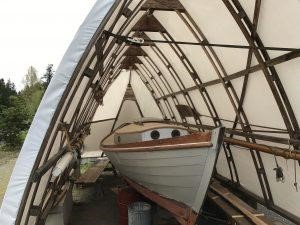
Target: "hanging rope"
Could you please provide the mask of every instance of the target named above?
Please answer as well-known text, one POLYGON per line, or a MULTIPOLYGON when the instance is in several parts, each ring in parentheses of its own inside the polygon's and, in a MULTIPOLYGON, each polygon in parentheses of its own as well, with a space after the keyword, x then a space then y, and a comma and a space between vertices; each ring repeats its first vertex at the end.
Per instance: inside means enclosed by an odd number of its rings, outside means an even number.
POLYGON ((289 151, 290 149, 289 154, 290 158, 292 158, 294 153, 294 159, 293 158, 294 162, 294 181, 293 185, 294 185, 296 191, 298 192, 298 188, 297 175, 297 169, 296 160, 297 162, 296 158, 296 154, 297 153, 293 152, 292 146, 290 142, 289 140, 289 151))
POLYGON ((205 46, 218 47, 227 48, 248 49, 258 49, 262 50, 283 51, 291 51, 300 50, 299 48, 295 48, 277 47, 264 47, 254 46, 240 45, 222 44, 212 43, 208 43, 208 41, 196 42, 175 41, 167 40, 145 40, 141 38, 124 36, 122 35, 118 35, 108 31, 104 31, 104 34, 108 37, 110 36, 115 38, 122 42, 126 43, 126 44, 138 46, 151 44, 158 43, 176 44, 181 45, 192 45, 205 46))
POLYGON ((297 192, 298 192, 298 187, 297 176, 297 172, 296 157, 296 153, 294 153, 294 186, 297 192))
POLYGON ((297 192, 298 192, 298 188, 297 175, 297 170, 296 165, 297 167, 296 163, 296 160, 294 160, 294 176, 295 174, 294 181, 294 185, 297 192))

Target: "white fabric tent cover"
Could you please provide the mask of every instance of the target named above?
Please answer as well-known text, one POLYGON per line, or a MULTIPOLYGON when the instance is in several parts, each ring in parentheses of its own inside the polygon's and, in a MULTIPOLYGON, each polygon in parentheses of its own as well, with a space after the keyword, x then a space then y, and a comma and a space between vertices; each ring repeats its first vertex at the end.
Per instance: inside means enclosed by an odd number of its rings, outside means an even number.
MULTIPOLYGON (((130 57, 126 52, 131 47, 123 43, 117 44, 111 36, 104 45, 104 71, 95 71, 102 56, 97 53, 102 44, 97 44, 104 29, 127 36, 131 36, 143 26, 137 27, 146 11, 138 11, 146 1, 98 0, 77 33, 61 62, 43 98, 19 156, 0 210, 0 224, 35 224, 36 216, 27 216, 31 206, 43 204, 45 191, 51 176, 51 171, 47 172, 36 185, 30 184, 29 179, 34 170, 41 166, 59 150, 61 136, 57 128, 61 121, 71 124, 70 130, 76 126, 75 122, 83 124, 89 121, 107 120, 104 122, 91 124, 91 134, 84 140, 84 151, 98 151, 99 142, 114 128, 125 122, 141 117, 138 108, 139 106, 144 117, 168 118, 174 121, 182 122, 182 118, 176 108, 175 104, 192 105, 200 115, 201 125, 215 126, 214 116, 198 89, 194 88, 199 82, 192 79, 190 72, 192 66, 200 78, 202 83, 209 83, 219 78, 219 82, 205 86, 208 95, 223 126, 233 129, 236 113, 234 106, 238 106, 236 100, 230 98, 236 94, 239 97, 243 91, 244 75, 230 80, 232 89, 226 89, 222 83, 222 78, 245 70, 250 49, 212 47, 220 62, 212 61, 225 68, 215 68, 207 56, 204 47, 193 45, 178 45, 184 57, 178 56, 172 45, 164 44, 142 46, 143 54, 136 55, 135 61, 131 61, 133 68, 130 72, 123 61, 130 57), (90 88, 98 82, 102 83, 105 92, 103 104, 90 103, 95 89, 90 88), (132 101, 122 99, 130 80, 138 105, 132 101), (118 14, 125 5, 128 13, 118 14), (189 61, 191 66, 185 66, 181 61, 189 61), (189 98, 181 91, 185 89, 188 91, 189 98), (85 115, 86 120, 80 119, 80 115, 85 115), (18 216, 20 208, 24 211, 18 216), (216 71, 224 71, 219 75, 216 71), (170 93, 176 93, 174 98, 170 93)), ((252 133, 288 139, 293 138, 299 140, 299 136, 291 137, 286 123, 261 68, 249 74, 245 98, 242 105, 248 121, 242 120, 252 128, 252 133)), ((257 24, 257 32, 265 46, 299 48, 300 32, 300 2, 296 0, 280 1, 266 0, 261 2, 257 24)), ((204 0, 179 0, 183 7, 210 43, 219 43, 233 45, 250 45, 225 4, 238 1, 204 0)), ((286 160, 277 156, 278 163, 284 169, 285 183, 277 182, 273 169, 275 165, 274 156, 262 153, 261 157, 272 194, 274 205, 296 217, 300 216, 300 196, 294 187, 294 160, 286 160)), ((300 78, 300 60, 298 56, 274 65, 291 106, 296 122, 300 120, 299 88, 300 78)), ((241 186, 262 199, 263 195, 255 167, 249 151, 231 145, 231 150, 241 186)), ((186 25, 181 17, 188 18, 181 10, 154 10, 153 16, 175 41, 199 42, 189 28, 192 24, 186 25)), ((219 156, 217 167, 218 174, 230 180, 230 172, 224 149, 219 156)), ((239 0, 242 8, 251 21, 255 20, 255 13, 259 1, 239 0)), ((164 33, 156 31, 157 27, 152 28, 144 32, 147 37, 154 40, 164 40, 164 33)), ((287 52, 266 50, 272 60, 283 55, 287 52)), ((255 140, 259 143, 288 148, 287 144, 272 143, 261 140, 255 140)), ((253 56, 248 67, 259 65, 258 56, 253 56)), ((186 122, 194 124, 198 122, 193 118, 188 118, 186 122)), ((234 129, 244 131, 239 122, 234 129)), ((296 169, 299 180, 300 169, 297 164, 296 169)), ((245 138, 234 136, 238 139, 245 140, 245 138)), ((237 6, 234 10, 241 10, 237 6)), ((167 5, 166 1, 160 1, 167 5)))
POLYGON ((29 131, 18 158, 3 200, 0 212, 0 224, 14 224, 22 197, 34 163, 50 123, 72 75, 76 68, 78 63, 96 31, 115 0, 102 0, 97 2, 79 29, 63 58, 43 98, 35 116, 29 131))

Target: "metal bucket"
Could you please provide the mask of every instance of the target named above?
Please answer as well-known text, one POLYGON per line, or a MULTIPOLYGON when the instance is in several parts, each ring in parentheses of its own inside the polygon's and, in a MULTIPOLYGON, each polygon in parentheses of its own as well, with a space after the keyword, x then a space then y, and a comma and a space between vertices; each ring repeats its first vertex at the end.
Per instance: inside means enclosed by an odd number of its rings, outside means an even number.
POLYGON ((128 207, 131 203, 141 201, 141 195, 133 189, 129 187, 127 187, 119 190, 118 195, 118 199, 119 217, 119 225, 128 225, 128 207))
POLYGON ((151 205, 145 202, 134 202, 128 206, 128 225, 151 225, 152 220, 151 215, 151 205))

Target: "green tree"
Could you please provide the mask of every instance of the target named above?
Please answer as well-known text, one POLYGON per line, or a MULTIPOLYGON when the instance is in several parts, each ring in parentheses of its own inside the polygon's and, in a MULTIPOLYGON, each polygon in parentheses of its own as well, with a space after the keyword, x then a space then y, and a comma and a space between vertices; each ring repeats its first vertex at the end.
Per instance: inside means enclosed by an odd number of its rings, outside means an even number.
POLYGON ((8 107, 4 106, 0 112, 0 142, 5 145, 7 150, 8 149, 14 150, 22 144, 23 140, 22 132, 26 132, 29 127, 29 116, 27 110, 26 105, 23 99, 19 96, 15 95, 10 97, 11 105, 8 107))
POLYGON ((37 75, 37 70, 32 66, 31 65, 28 69, 27 74, 26 73, 23 83, 24 81, 25 87, 25 88, 27 87, 31 87, 35 85, 35 84, 39 82, 37 75))
POLYGON ((7 83, 5 83, 4 79, 0 79, 0 105, 9 107, 10 101, 10 96, 15 95, 17 94, 15 88, 15 86, 9 79, 7 83))
POLYGON ((23 99, 18 94, 15 89, 15 85, 9 80, 5 83, 4 79, 0 79, 0 145, 5 147, 5 149, 15 149, 21 145, 23 138, 24 134, 28 128, 29 122, 28 111, 25 103, 23 99))
POLYGON ((32 120, 34 116, 42 98, 44 92, 44 88, 42 87, 41 83, 36 83, 36 84, 30 87, 24 88, 20 93, 20 95, 23 99, 26 104, 27 110, 29 115, 32 120))
POLYGON ((53 75, 53 65, 49 64, 46 71, 46 74, 43 76, 44 80, 38 80, 37 70, 32 66, 30 66, 24 78, 24 88, 18 94, 16 91, 15 86, 9 79, 6 83, 3 79, 0 79, 0 144, 1 150, 3 146, 7 149, 19 149, 24 139, 28 129, 39 105, 43 95, 46 87, 49 83, 53 75))
POLYGON ((44 93, 44 89, 42 84, 37 75, 37 70, 32 66, 30 66, 26 75, 25 76, 24 81, 25 85, 24 89, 20 92, 20 95, 23 99, 26 104, 27 109, 30 120, 32 120, 40 103, 41 100, 44 93))
POLYGON ((46 73, 43 75, 41 81, 42 79, 42 84, 45 90, 46 90, 54 74, 53 65, 54 64, 48 64, 48 65, 46 69, 46 73))

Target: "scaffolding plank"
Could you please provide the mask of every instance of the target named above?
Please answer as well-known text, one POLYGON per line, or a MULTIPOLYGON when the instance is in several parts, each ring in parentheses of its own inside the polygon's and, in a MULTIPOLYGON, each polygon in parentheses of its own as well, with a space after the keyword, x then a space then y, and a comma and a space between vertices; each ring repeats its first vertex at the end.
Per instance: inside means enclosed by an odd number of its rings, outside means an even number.
POLYGON ((109 160, 107 159, 103 159, 99 161, 99 162, 92 166, 83 174, 77 179, 75 183, 78 184, 92 184, 96 182, 98 178, 101 174, 109 162, 109 160))
POLYGON ((224 200, 218 195, 210 191, 208 191, 208 198, 222 210, 228 217, 230 221, 230 223, 238 225, 252 225, 252 223, 246 219, 244 215, 242 213, 235 209, 228 203, 224 200))
MULTIPOLYGON (((240 211, 241 215, 242 215, 254 224, 259 225, 272 225, 275 223, 273 223, 264 217, 266 216, 262 213, 259 213, 258 211, 251 207, 246 203, 239 198, 228 190, 228 189, 224 187, 218 182, 213 182, 210 186, 211 189, 215 192, 221 197, 229 203, 236 209, 240 211)), ((238 215, 235 217, 237 218, 240 216, 238 215)))

